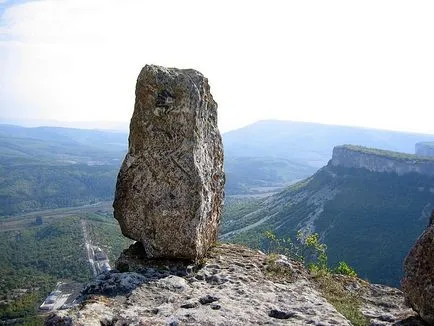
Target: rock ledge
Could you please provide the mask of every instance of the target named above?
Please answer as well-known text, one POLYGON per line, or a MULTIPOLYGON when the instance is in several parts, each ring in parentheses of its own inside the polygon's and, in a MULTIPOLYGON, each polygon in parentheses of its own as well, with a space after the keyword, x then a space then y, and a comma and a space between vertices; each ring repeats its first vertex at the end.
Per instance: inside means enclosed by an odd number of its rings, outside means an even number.
MULTIPOLYGON (((87 286, 81 306, 69 311, 63 311, 51 316, 47 321, 47 325, 295 325, 352 325, 316 289, 308 273, 301 264, 285 257, 273 260, 273 264, 277 263, 282 276, 270 273, 270 257, 260 252, 232 244, 222 244, 212 248, 200 266, 181 261, 153 260, 140 256, 140 245, 132 245, 118 261, 118 266, 130 271, 106 273, 87 286)), ((396 289, 380 286, 370 285, 366 282, 341 276, 349 291, 362 291, 364 303, 361 311, 371 321, 371 325, 421 325, 410 308, 405 306, 402 292, 396 289)))

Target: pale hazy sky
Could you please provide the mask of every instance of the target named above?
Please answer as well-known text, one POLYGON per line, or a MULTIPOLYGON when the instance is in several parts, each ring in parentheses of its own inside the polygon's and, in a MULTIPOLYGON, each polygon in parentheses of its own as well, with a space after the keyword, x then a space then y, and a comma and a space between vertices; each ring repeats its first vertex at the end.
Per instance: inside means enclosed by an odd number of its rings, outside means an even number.
POLYGON ((434 133, 434 1, 368 1, 303 1, 224 1, 216 1, 52 0, 28 1, 0 0, 0 118, 31 119, 53 119, 65 121, 129 121, 133 110, 135 81, 142 66, 148 63, 199 70, 209 79, 212 93, 219 105, 220 127, 224 132, 262 119, 285 119, 434 133))

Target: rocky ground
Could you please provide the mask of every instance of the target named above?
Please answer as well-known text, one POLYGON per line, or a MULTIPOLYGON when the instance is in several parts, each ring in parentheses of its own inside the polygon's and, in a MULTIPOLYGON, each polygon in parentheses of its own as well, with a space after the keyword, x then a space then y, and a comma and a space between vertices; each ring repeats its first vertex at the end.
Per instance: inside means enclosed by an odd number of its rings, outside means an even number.
POLYGON ((246 325, 350 325, 354 324, 377 325, 423 325, 412 310, 405 305, 402 292, 396 289, 378 285, 372 285, 356 278, 341 276, 328 277, 327 282, 337 285, 356 299, 355 311, 345 312, 351 320, 353 313, 362 315, 363 323, 353 323, 337 310, 342 310, 340 306, 336 307, 325 299, 331 297, 323 281, 311 276, 300 263, 277 255, 268 255, 233 244, 221 244, 213 248, 207 257, 197 265, 190 265, 182 261, 154 260, 145 260, 140 244, 135 244, 125 251, 117 262, 117 268, 123 272, 115 271, 101 274, 83 290, 82 303, 74 309, 51 315, 47 321, 46 325, 246 325))

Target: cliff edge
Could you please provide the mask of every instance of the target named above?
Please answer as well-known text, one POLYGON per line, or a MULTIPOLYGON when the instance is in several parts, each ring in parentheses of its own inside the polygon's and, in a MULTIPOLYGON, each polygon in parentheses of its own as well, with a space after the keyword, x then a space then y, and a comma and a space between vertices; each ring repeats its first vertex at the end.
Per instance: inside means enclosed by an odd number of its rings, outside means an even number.
POLYGON ((380 172, 395 173, 399 175, 402 175, 410 173, 417 173, 429 176, 434 176, 434 158, 420 156, 416 155, 370 148, 352 145, 344 145, 340 146, 336 146, 333 150, 333 155, 331 161, 328 163, 334 166, 338 166, 350 168, 365 168, 372 172, 380 172))

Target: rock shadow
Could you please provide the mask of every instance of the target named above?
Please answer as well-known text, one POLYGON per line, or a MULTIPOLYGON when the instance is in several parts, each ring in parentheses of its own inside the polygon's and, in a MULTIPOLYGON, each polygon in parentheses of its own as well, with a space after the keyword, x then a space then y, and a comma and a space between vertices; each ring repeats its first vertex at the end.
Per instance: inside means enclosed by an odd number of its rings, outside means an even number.
POLYGON ((101 295, 109 297, 113 297, 119 295, 128 295, 139 286, 165 278, 172 276, 186 277, 192 274, 200 268, 202 264, 192 262, 192 261, 161 258, 156 259, 147 257, 141 242, 136 242, 127 249, 122 252, 116 263, 116 269, 99 274, 94 280, 88 283, 81 293, 81 300, 92 295, 101 295))
POLYGON ((425 323, 420 317, 416 316, 412 316, 397 322, 392 325, 395 326, 429 326, 429 324, 425 323))

